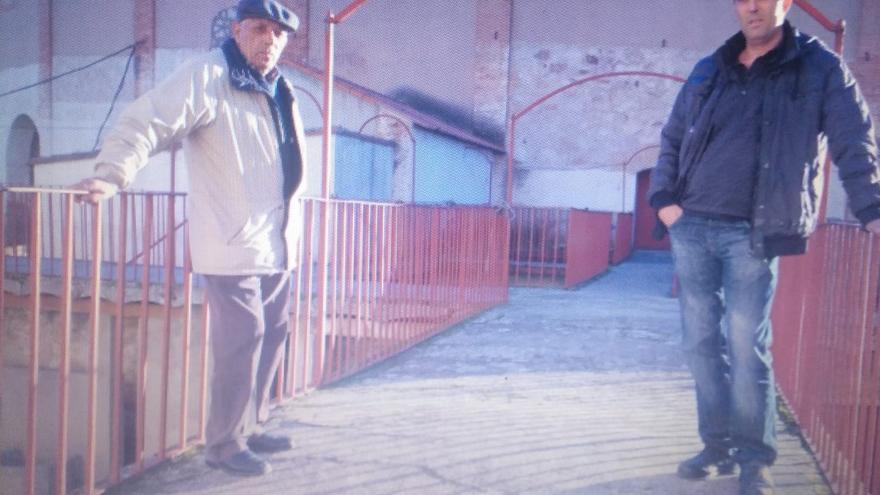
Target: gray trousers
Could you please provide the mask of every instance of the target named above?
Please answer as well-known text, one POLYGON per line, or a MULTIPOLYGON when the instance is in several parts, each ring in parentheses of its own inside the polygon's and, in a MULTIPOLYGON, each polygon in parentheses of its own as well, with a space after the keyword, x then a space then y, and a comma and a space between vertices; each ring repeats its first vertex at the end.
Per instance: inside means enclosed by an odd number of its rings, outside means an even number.
POLYGON ((268 419, 270 387, 284 353, 284 345, 289 329, 290 273, 255 276, 204 275, 210 313, 211 349, 213 360, 213 369, 210 384, 210 401, 206 429, 206 460, 220 461, 247 448, 247 437, 255 432, 259 425, 268 419))

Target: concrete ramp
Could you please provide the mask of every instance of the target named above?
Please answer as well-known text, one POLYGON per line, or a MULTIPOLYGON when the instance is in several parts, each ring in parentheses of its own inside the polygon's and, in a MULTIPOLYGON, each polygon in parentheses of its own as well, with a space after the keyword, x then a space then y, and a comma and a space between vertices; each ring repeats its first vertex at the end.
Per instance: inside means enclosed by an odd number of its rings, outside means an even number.
MULTIPOLYGON (((296 449, 272 457, 273 473, 261 478, 238 478, 207 468, 198 453, 173 461, 110 493, 374 495, 495 494, 657 494, 662 495, 737 494, 736 476, 714 477, 698 482, 680 480, 673 475, 678 462, 699 450, 692 383, 678 350, 680 328, 677 301, 669 297, 672 268, 668 254, 636 253, 630 260, 578 290, 512 289, 509 305, 496 308, 360 375, 292 402, 276 411, 274 428, 293 437, 296 449)), ((791 427, 779 423, 781 454, 774 471, 780 495, 830 494, 813 459, 791 427)))

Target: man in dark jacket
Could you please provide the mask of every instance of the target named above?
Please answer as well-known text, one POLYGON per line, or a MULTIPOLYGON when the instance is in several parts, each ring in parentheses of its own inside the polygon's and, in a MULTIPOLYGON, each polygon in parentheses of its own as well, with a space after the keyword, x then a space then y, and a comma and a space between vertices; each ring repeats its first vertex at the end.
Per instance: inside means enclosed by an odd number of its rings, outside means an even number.
POLYGON ((729 475, 740 464, 740 494, 774 493, 769 468, 776 459, 774 378, 772 373, 770 311, 776 284, 778 256, 802 253, 818 219, 826 141, 855 215, 867 230, 880 235, 880 172, 876 139, 869 111, 846 65, 818 40, 798 32, 785 19, 793 0, 732 0, 742 30, 696 66, 681 91, 662 134, 661 152, 651 177, 650 202, 658 212, 658 234, 670 233, 676 273, 680 281, 684 352, 696 383, 698 429, 705 449, 677 467, 680 477, 695 479, 705 477, 711 467, 729 475))

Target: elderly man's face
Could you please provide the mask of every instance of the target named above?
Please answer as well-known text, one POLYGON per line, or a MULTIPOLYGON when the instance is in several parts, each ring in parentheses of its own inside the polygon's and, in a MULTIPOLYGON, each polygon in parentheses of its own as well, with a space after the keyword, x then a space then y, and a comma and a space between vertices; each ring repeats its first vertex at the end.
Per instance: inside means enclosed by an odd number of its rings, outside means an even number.
POLYGON ((762 43, 771 39, 778 28, 784 23, 785 17, 790 9, 792 0, 733 0, 742 31, 747 41, 751 43, 762 43))
POLYGON ((279 23, 265 19, 253 18, 247 18, 232 25, 233 36, 240 50, 250 65, 264 76, 275 67, 288 41, 288 31, 284 30, 279 23))

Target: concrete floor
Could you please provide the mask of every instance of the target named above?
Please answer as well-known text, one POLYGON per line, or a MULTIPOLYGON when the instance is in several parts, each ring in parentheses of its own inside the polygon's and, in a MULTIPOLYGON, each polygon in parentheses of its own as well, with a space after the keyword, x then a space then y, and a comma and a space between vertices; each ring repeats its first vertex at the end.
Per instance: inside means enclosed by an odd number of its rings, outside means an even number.
MULTIPOLYGON (((715 477, 702 481, 683 481, 673 475, 677 462, 699 450, 692 384, 678 352, 679 326, 677 301, 668 296, 672 266, 667 254, 637 253, 632 259, 578 290, 512 289, 509 304, 490 311, 349 380, 298 399, 275 412, 274 429, 293 436, 295 450, 272 456, 273 473, 260 478, 238 478, 207 468, 200 453, 179 458, 112 492, 138 494, 356 494, 373 495, 422 494, 660 494, 665 495, 736 494, 736 476, 715 477)), ((780 458, 773 471, 780 495, 830 494, 812 458, 792 429, 779 423, 780 458)))

